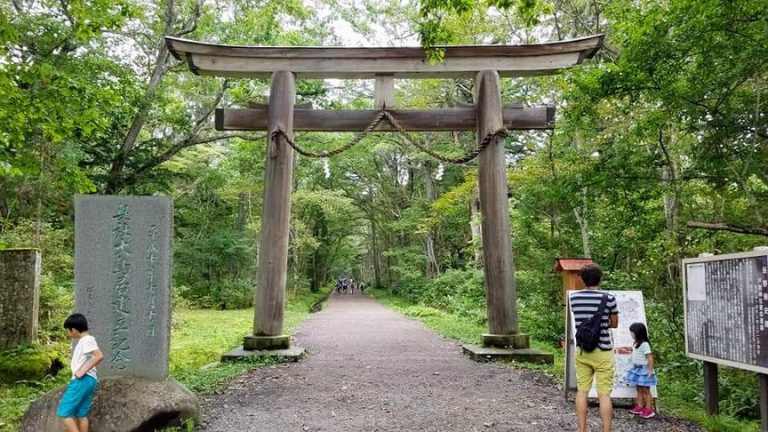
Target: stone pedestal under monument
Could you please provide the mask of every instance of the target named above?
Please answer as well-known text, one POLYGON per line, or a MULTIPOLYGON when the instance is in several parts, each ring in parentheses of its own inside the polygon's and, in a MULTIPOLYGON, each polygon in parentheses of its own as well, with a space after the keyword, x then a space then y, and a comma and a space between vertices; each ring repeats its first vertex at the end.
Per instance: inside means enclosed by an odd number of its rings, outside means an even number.
MULTIPOLYGON (((102 432, 153 431, 157 428, 183 425, 186 421, 195 421, 199 409, 197 397, 173 379, 153 380, 134 377, 109 377, 100 380, 89 419, 92 432, 102 432)), ((62 428, 61 419, 56 416, 56 410, 65 386, 46 394, 32 403, 23 417, 21 432, 60 432, 62 428)))

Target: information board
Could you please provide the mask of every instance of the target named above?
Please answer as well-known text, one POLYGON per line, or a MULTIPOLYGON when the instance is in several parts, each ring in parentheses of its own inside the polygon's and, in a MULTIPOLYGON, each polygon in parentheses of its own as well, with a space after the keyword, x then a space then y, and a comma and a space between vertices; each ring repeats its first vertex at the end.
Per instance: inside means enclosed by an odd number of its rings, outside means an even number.
POLYGON ((752 252, 683 259, 684 275, 684 288, 686 350, 688 357, 762 373, 768 375, 768 251, 760 250, 752 252))
MULTIPOLYGON (((603 291, 616 297, 619 314, 619 327, 610 331, 613 341, 616 370, 614 380, 614 387, 610 397, 615 399, 636 398, 636 388, 626 383, 625 376, 632 367, 631 355, 634 342, 629 329, 632 323, 639 322, 647 325, 645 312, 643 295, 641 291, 603 291)), ((567 315, 568 319, 567 332, 569 341, 566 362, 566 380, 568 387, 571 391, 576 389, 575 363, 575 324, 570 313, 570 296, 580 291, 569 291, 567 315)), ((597 398, 597 391, 593 384, 589 397, 597 398)), ((651 390, 653 397, 658 396, 655 385, 651 390)), ((653 340, 651 336, 651 344, 653 340)))

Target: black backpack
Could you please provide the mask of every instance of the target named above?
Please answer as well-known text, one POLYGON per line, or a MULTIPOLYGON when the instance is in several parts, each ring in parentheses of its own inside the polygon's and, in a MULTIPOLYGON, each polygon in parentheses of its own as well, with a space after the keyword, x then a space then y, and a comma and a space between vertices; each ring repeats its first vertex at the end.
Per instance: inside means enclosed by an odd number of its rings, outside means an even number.
POLYGON ((600 305, 597 312, 590 318, 584 321, 577 327, 576 334, 576 345, 586 352, 592 352, 598 347, 600 340, 602 328, 602 316, 603 316, 607 301, 607 296, 603 294, 600 305))

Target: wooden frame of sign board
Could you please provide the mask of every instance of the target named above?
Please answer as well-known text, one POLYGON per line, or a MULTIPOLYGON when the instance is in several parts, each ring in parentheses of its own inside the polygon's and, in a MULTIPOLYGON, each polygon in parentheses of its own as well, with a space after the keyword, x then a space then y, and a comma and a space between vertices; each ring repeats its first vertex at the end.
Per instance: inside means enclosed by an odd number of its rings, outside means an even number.
MULTIPOLYGON (((633 291, 606 291, 602 292, 616 296, 619 303, 619 331, 629 332, 628 329, 632 322, 639 321, 647 325, 647 321, 645 313, 644 299, 641 291, 637 290, 633 291), (630 322, 622 320, 621 303, 628 301, 636 301, 638 304, 638 316, 630 322)), ((564 395, 567 400, 571 391, 576 391, 575 360, 575 325, 572 320, 570 304, 570 296, 580 291, 569 291, 566 300, 566 347, 564 395)), ((620 377, 614 381, 614 389, 612 393, 612 399, 624 401, 634 400, 635 393, 621 386, 620 377)), ((614 333, 618 330, 611 330, 615 343, 622 343, 624 347, 628 341, 628 335, 624 334, 621 340, 617 341, 614 333)), ((594 399, 598 396, 594 387, 590 391, 589 397, 594 399)), ((654 398, 658 398, 658 391, 655 385, 651 390, 654 398)), ((629 358, 623 358, 621 361, 626 362, 629 358)), ((624 373, 617 370, 618 375, 624 373)))
POLYGON ((685 330, 684 334, 685 350, 687 356, 704 362, 704 385, 705 407, 708 415, 717 415, 719 411, 718 394, 718 365, 756 372, 759 379, 760 408, 762 423, 761 431, 768 431, 768 367, 762 367, 690 352, 688 333, 688 308, 689 294, 688 287, 689 265, 745 258, 768 257, 768 248, 747 252, 686 258, 682 260, 683 276, 683 290, 684 320, 685 330))

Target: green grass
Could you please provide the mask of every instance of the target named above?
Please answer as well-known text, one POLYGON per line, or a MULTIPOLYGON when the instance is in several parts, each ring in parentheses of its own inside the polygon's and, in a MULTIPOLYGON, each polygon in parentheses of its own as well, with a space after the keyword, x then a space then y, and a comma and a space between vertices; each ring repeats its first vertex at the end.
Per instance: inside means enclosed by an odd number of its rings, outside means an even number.
MULTIPOLYGON (((227 363, 217 363, 221 354, 242 343, 242 338, 251 332, 253 316, 253 310, 193 310, 183 309, 174 311, 173 318, 170 357, 170 368, 172 376, 192 391, 200 394, 214 391, 234 378, 252 369, 274 364, 275 359, 261 359, 250 361, 227 363)), ((69 375, 68 366, 55 378, 49 378, 39 381, 25 381, 10 385, 0 385, 0 432, 18 431, 20 419, 30 403, 42 394, 67 382, 69 375)), ((284 320, 286 333, 293 333, 296 328, 309 314, 310 307, 327 296, 327 291, 315 294, 306 293, 289 301, 286 307, 284 320)), ((64 343, 64 350, 68 349, 64 343)))
MULTIPOLYGON (((665 376, 660 372, 661 388, 661 397, 658 402, 660 410, 666 414, 696 422, 711 432, 758 432, 760 422, 738 419, 728 416, 708 417, 702 405, 690 399, 690 389, 684 388, 688 383, 685 377, 665 376)), ((461 342, 477 344, 481 342, 481 334, 488 331, 485 326, 465 317, 439 310, 431 307, 415 304, 401 297, 392 294, 384 290, 372 289, 367 292, 379 301, 407 316, 420 320, 429 328, 441 335, 461 342)), ((543 365, 509 362, 510 366, 536 370, 548 375, 561 385, 564 380, 564 355, 562 350, 553 348, 550 344, 532 341, 533 348, 552 353, 555 360, 553 365, 543 365)))
POLYGON ((40 381, 27 381, 18 383, 14 385, 0 385, 0 431, 7 432, 17 431, 19 427, 19 422, 29 404, 40 395, 54 388, 67 382, 68 377, 67 370, 62 370, 58 377, 54 378, 50 378, 40 381))

